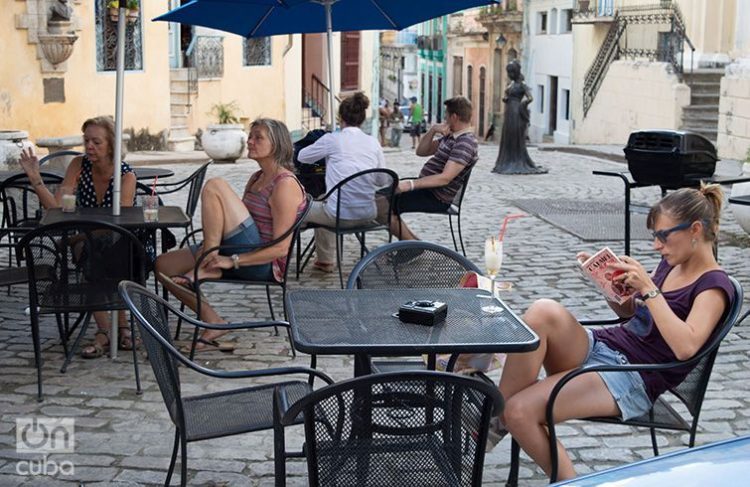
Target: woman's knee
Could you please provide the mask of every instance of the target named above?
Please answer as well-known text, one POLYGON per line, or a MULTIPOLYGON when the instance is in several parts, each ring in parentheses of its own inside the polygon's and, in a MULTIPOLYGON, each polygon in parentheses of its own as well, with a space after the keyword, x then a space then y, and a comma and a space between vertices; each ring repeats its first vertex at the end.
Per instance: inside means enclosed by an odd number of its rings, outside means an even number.
POLYGON ((207 180, 204 185, 202 193, 205 195, 215 194, 220 195, 228 191, 232 191, 232 190, 229 184, 225 179, 219 177, 215 177, 207 180))
POLYGON ((506 401, 502 417, 503 423, 507 430, 511 432, 520 430, 526 427, 533 422, 538 422, 537 416, 534 412, 534 407, 526 401, 521 398, 511 397, 506 401))
POLYGON ((568 313, 565 307, 556 301, 549 299, 539 299, 528 308, 523 317, 524 321, 533 329, 538 330, 542 328, 560 323, 561 321, 568 313))

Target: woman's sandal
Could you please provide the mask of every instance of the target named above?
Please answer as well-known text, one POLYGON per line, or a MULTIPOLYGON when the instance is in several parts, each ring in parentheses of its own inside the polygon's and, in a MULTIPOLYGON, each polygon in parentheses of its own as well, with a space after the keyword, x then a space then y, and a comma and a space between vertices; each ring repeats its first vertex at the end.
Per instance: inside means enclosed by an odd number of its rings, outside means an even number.
POLYGON ((95 340, 81 350, 81 358, 88 359, 99 358, 108 353, 110 349, 109 331, 100 329, 95 332, 95 340), (96 340, 99 335, 106 337, 108 343, 103 344, 96 340))
POLYGON ((134 344, 135 344, 136 349, 140 347, 142 342, 140 338, 136 337, 135 342, 133 339, 130 328, 122 326, 118 328, 118 350, 129 351, 133 350, 134 344))
MULTIPOLYGON (((211 340, 199 337, 196 342, 195 352, 197 353, 213 351, 219 351, 225 353, 232 353, 236 347, 235 343, 225 341, 211 340)), ((184 354, 189 354, 191 350, 192 342, 188 340, 184 345, 180 347, 180 351, 184 354)))

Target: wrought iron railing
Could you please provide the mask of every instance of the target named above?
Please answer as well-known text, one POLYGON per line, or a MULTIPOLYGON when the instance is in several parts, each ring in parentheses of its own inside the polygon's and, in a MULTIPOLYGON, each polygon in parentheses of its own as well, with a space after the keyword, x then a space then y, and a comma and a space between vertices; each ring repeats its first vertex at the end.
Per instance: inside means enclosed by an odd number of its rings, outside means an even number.
POLYGON ((595 98, 612 62, 619 58, 620 53, 619 48, 619 42, 628 22, 620 20, 616 12, 613 20, 606 37, 584 79, 583 102, 584 116, 586 116, 595 98))
POLYGON ((215 78, 219 78, 223 76, 224 66, 223 36, 196 36, 191 43, 192 49, 187 53, 190 67, 195 68, 198 79, 215 78))
MULTIPOLYGON (((324 83, 314 74, 312 74, 309 89, 303 85, 303 107, 310 110, 303 111, 303 116, 302 125, 304 129, 309 130, 325 126, 330 122, 329 117, 330 88, 324 83)), ((341 101, 338 97, 334 97, 338 103, 341 101)))
POLYGON ((693 54, 695 49, 686 32, 685 23, 678 5, 667 0, 660 3, 652 5, 639 5, 624 7, 615 12, 607 35, 595 59, 585 76, 583 95, 584 117, 590 108, 612 62, 620 58, 641 59, 668 63, 679 77, 684 74, 684 57, 685 43, 691 48, 690 70, 693 66, 693 54))

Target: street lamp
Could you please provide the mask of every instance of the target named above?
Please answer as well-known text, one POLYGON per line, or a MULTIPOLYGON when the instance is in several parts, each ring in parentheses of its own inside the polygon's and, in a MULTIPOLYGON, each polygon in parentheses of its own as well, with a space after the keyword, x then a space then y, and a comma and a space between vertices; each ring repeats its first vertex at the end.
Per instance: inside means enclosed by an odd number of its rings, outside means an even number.
POLYGON ((498 37, 495 39, 495 43, 498 48, 501 49, 507 44, 507 40, 501 32, 498 37))

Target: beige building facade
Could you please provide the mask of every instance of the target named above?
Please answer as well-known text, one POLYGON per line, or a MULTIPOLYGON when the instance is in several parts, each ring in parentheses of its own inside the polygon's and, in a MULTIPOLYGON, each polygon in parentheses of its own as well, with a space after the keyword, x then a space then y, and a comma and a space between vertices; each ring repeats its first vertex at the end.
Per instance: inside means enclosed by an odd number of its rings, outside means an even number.
MULTIPOLYGON (((320 35, 293 35, 251 40, 213 30, 149 20, 166 11, 169 2, 143 1, 135 23, 127 26, 123 127, 160 136, 171 149, 192 149, 194 133, 217 121, 211 111, 214 104, 235 102, 237 116, 245 123, 260 116, 283 119, 294 133, 300 134, 315 114, 305 110, 306 93, 312 73, 325 73, 326 62, 320 35)), ((3 0, 4 15, 0 16, 0 44, 4 48, 0 60, 0 130, 21 130, 29 132, 31 140, 80 134, 81 123, 87 118, 115 112, 114 30, 116 25, 106 12, 106 0, 68 0, 69 21, 54 22, 52 8, 66 3, 55 0, 3 0)), ((370 96, 377 91, 377 32, 334 34, 334 94, 339 97, 360 89, 370 96), (342 60, 342 48, 348 41, 347 58, 342 60)))
POLYGON ((747 120, 731 108, 743 106, 743 63, 737 61, 747 49, 743 36, 741 14, 747 7, 739 0, 679 0, 657 3, 638 0, 593 0, 585 3, 578 0, 573 20, 574 57, 571 102, 572 112, 571 141, 580 144, 592 143, 625 144, 629 133, 635 130, 653 128, 690 130, 702 134, 717 144, 720 156, 737 158, 748 132, 747 120))

